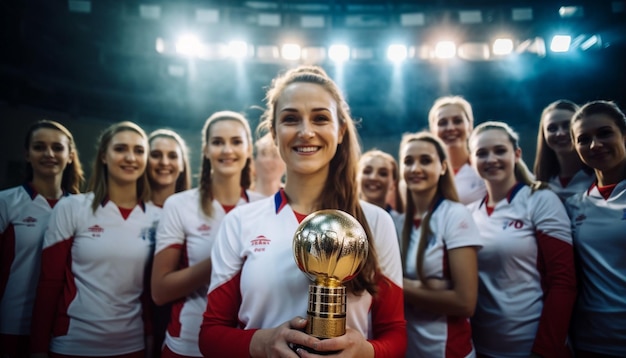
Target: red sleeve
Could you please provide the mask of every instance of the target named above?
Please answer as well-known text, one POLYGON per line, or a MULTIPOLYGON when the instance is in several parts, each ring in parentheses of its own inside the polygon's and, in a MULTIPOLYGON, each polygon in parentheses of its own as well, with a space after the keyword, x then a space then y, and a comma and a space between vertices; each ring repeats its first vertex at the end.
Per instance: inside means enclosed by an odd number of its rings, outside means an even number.
POLYGON ((211 291, 208 295, 208 300, 199 336, 199 348, 204 357, 239 357, 246 358, 250 357, 249 348, 252 337, 256 330, 244 330, 239 328, 238 313, 241 304, 240 283, 240 278, 241 272, 234 277, 220 286, 211 291))
POLYGON ((384 276, 379 280, 378 287, 378 293, 372 304, 372 315, 373 339, 369 340, 373 346, 376 357, 404 357, 407 345, 406 322, 404 315, 404 300, 402 288, 396 285, 384 276))
MULTIPOLYGON (((62 300, 62 295, 66 280, 66 274, 71 275, 71 249, 73 241, 73 237, 46 248, 42 252, 42 257, 41 270, 37 292, 33 310, 30 347, 31 353, 39 353, 48 352, 50 340, 53 333, 53 326, 60 313, 65 314, 59 310, 64 310, 67 306, 62 300)), ((76 292, 75 288, 68 290, 67 303, 71 302, 76 292)), ((63 323, 69 325, 69 321, 63 323)))
POLYGON ((538 267, 541 277, 541 282, 544 293, 544 303, 537 333, 532 351, 544 357, 570 357, 571 353, 566 344, 570 320, 577 294, 573 247, 565 241, 551 237, 539 231, 536 236, 539 250, 538 267))
POLYGON ((5 231, 0 234, 0 299, 3 297, 10 274, 13 261, 15 257, 15 239, 14 228, 12 224, 10 224, 5 231))

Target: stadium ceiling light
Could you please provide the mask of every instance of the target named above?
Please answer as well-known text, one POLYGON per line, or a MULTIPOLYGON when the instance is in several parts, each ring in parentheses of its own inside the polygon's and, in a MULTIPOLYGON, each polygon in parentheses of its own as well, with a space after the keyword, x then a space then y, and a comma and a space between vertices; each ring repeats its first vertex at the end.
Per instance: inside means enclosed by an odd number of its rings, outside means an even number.
POLYGON ((553 52, 568 52, 570 48, 571 40, 572 42, 571 36, 567 35, 555 35, 552 39, 550 46, 550 50, 553 52))
POLYGON ((501 56, 510 54, 513 50, 513 42, 511 39, 507 38, 499 38, 494 41, 492 48, 493 55, 497 55, 501 56))
POLYGON ((230 41, 228 45, 228 50, 227 48, 228 55, 229 57, 236 58, 244 58, 248 57, 249 52, 248 49, 248 44, 244 41, 230 41))
POLYGON ((281 50, 281 55, 283 59, 288 60, 299 60, 301 57, 301 49, 300 45, 294 44, 283 44, 281 50))
POLYGON ((190 34, 186 34, 179 37, 176 43, 176 53, 185 56, 192 57, 196 56, 202 52, 202 44, 198 38, 194 35, 190 34))
POLYGON ((391 61, 396 62, 400 62, 405 60, 408 56, 408 50, 406 46, 405 45, 397 44, 393 44, 388 47, 387 52, 387 58, 391 61))
POLYGON ((435 57, 441 59, 448 59, 452 58, 456 56, 456 46, 454 42, 452 41, 440 41, 436 44, 435 49, 435 57))
POLYGON ((328 53, 329 57, 332 61, 340 63, 349 60, 350 56, 350 48, 346 45, 341 45, 337 44, 335 45, 331 45, 329 48, 328 53))

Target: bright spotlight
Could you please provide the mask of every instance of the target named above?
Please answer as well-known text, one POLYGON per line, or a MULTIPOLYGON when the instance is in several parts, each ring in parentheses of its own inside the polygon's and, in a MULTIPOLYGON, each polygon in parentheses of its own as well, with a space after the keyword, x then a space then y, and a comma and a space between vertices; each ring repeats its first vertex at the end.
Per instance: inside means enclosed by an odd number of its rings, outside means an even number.
POLYGON ((570 46, 571 42, 571 36, 565 35, 557 35, 553 37, 551 42, 550 49, 553 52, 565 52, 569 51, 570 46))
POLYGON ((456 53, 456 46, 454 42, 450 41, 441 41, 436 44, 435 51, 435 57, 441 59, 447 59, 455 57, 456 53))
POLYGON ((242 41, 231 41, 228 45, 228 54, 230 57, 237 58, 244 58, 248 56, 248 45, 246 42, 242 41))
POLYGON ((161 38, 160 37, 156 39, 155 48, 158 53, 163 53, 165 50, 165 41, 161 38))
POLYGON ((191 57, 199 55, 202 51, 202 45, 199 39, 195 35, 187 34, 189 35, 184 35, 179 38, 176 43, 176 52, 182 55, 191 57))
POLYGON ((395 62, 399 62, 403 61, 407 58, 408 54, 408 50, 406 46, 404 45, 397 44, 393 44, 388 47, 387 52, 387 58, 391 61, 395 62))
POLYGON ((331 46, 330 46, 328 51, 328 55, 331 60, 335 62, 344 62, 350 59, 350 48, 346 45, 333 45, 331 46))
POLYGON ((299 60, 301 57, 301 48, 299 45, 295 44, 284 44, 281 49, 281 56, 286 60, 299 60))
POLYGON ((494 55, 507 55, 513 52, 513 42, 511 39, 505 38, 500 38, 495 40, 493 44, 492 51, 494 55))

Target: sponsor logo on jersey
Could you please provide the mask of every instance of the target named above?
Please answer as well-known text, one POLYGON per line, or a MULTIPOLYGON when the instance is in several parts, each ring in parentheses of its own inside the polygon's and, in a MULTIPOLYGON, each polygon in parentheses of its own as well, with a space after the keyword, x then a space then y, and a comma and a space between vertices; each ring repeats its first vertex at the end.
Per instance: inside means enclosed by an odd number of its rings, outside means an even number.
POLYGON ((271 241, 271 240, 262 235, 258 235, 255 239, 251 240, 250 244, 254 247, 253 251, 256 252, 261 252, 265 251, 265 248, 270 245, 271 241))
POLYGON ((211 230, 211 226, 210 226, 205 223, 204 223, 197 228, 197 229, 201 234, 201 235, 205 236, 209 235, 211 230))
POLYGON ((92 237, 100 237, 104 231, 104 228, 103 228, 96 224, 88 228, 88 231, 91 233, 92 237))
POLYGON ((27 227, 33 227, 36 225, 37 219, 31 216, 28 216, 21 221, 26 224, 27 227))
POLYGON ((518 219, 514 219, 516 220, 505 221, 504 225, 503 226, 503 230, 507 230, 507 228, 522 229, 524 225, 523 221, 518 219))

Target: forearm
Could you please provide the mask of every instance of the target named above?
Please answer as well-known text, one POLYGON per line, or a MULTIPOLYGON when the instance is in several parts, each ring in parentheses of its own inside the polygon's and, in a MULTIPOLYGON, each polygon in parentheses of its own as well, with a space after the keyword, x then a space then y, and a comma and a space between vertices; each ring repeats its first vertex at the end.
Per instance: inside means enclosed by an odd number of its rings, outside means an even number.
POLYGON ((211 271, 211 260, 208 258, 195 265, 170 272, 160 277, 153 277, 152 286, 152 295, 153 299, 157 305, 162 305, 187 296, 200 287, 210 283, 211 271))
POLYGON ((404 299, 410 305, 417 307, 421 310, 450 316, 469 317, 473 315, 476 303, 476 299, 469 295, 450 289, 439 289, 426 287, 423 285, 405 285, 404 290, 404 299))

